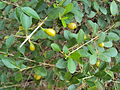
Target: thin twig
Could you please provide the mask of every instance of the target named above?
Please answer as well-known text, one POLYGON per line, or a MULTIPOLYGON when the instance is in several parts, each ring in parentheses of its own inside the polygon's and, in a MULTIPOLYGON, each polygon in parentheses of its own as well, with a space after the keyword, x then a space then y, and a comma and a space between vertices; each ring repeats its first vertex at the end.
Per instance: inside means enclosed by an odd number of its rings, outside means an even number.
POLYGON ((20 84, 14 84, 16 85, 12 85, 0 87, 0 89, 3 89, 13 87, 20 87, 22 85, 20 84))
POLYGON ((24 41, 20 46, 20 48, 27 42, 38 29, 42 26, 47 19, 47 17, 34 29, 34 31, 28 36, 27 37, 24 41))
POLYGON ((87 42, 83 44, 68 54, 69 57, 70 55, 78 50, 84 46, 97 39, 99 37, 97 36, 93 38, 87 42))
POLYGON ((33 70, 31 70, 31 71, 23 87, 25 90, 25 88, 27 85, 28 81, 30 78, 32 74, 33 70))
MULTIPOLYGON (((40 64, 37 66, 47 66, 54 67, 56 65, 52 64, 39 62, 35 62, 37 61, 24 57, 20 57, 18 58, 22 59, 32 62, 40 64)), ((34 68, 34 66, 32 67, 28 67, 23 69, 22 71, 25 70, 32 68, 34 68)), ((15 55, 11 54, 8 53, 7 55, 14 57, 13 56, 15 55)), ((5 52, 1 52, 0 50, 0 54, 6 54, 5 52)), ((36 66, 35 65, 35 67, 36 67, 36 66)))

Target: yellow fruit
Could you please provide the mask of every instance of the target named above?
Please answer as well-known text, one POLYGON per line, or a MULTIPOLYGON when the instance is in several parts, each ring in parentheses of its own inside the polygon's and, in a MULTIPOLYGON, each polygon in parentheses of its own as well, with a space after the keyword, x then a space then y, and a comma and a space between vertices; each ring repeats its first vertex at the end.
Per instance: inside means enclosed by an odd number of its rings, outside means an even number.
POLYGON ((39 80, 43 77, 42 76, 34 74, 34 78, 37 80, 39 80))
POLYGON ((35 49, 35 47, 33 43, 32 44, 31 42, 29 47, 31 51, 34 51, 35 49))
POLYGON ((98 46, 100 47, 104 47, 104 43, 99 43, 98 46))
POLYGON ((86 34, 85 36, 84 34, 84 40, 88 39, 87 38, 86 34))
POLYGON ((100 60, 99 60, 96 62, 96 66, 99 67, 100 65, 100 60))
POLYGON ((4 37, 4 40, 9 38, 8 34, 7 36, 4 37))
POLYGON ((46 29, 44 30, 49 36, 53 36, 52 37, 56 35, 56 33, 54 29, 48 28, 50 29, 46 29))
POLYGON ((68 28, 73 30, 77 28, 77 25, 74 23, 69 23, 68 26, 68 28))
POLYGON ((23 30, 25 29, 21 26, 19 26, 19 30, 23 30))

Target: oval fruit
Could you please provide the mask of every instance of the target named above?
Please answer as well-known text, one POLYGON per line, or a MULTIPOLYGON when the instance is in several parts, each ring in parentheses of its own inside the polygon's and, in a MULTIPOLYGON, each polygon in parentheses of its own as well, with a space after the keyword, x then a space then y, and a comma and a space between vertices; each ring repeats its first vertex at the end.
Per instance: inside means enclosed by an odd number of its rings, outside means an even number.
POLYGON ((34 51, 35 49, 35 47, 33 43, 30 43, 30 47, 29 47, 31 51, 34 51))
POLYGON ((4 40, 9 38, 8 34, 7 36, 4 37, 4 40))
POLYGON ((100 47, 104 47, 104 43, 99 43, 98 46, 100 47))
POLYGON ((77 25, 74 23, 69 23, 68 26, 68 28, 73 30, 77 28, 77 25))
POLYGON ((96 62, 96 66, 99 67, 100 65, 100 60, 99 60, 96 62))
POLYGON ((21 26, 19 26, 19 30, 23 30, 25 29, 21 26))
POLYGON ((87 38, 86 34, 85 36, 84 34, 84 40, 88 39, 87 38))
POLYGON ((34 78, 37 80, 39 80, 43 77, 42 76, 34 74, 34 78))
POLYGON ((56 34, 55 30, 50 28, 51 29, 45 29, 44 31, 50 36, 54 37, 56 34))

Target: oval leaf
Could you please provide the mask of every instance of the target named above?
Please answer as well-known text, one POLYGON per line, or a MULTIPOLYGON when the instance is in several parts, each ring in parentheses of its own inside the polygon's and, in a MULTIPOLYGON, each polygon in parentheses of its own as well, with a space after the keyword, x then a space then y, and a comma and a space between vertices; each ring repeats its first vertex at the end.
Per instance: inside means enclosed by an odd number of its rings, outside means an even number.
POLYGON ((69 52, 69 50, 67 46, 65 44, 63 47, 63 52, 66 54, 70 53, 69 52))
POLYGON ((106 34, 105 32, 101 32, 99 36, 98 43, 101 43, 105 40, 106 34))
POLYGON ((54 51, 59 51, 57 52, 61 51, 60 46, 59 48, 58 44, 54 43, 52 43, 51 46, 54 51))
POLYGON ((28 30, 32 23, 32 18, 28 16, 23 13, 22 13, 20 17, 21 22, 23 27, 24 27, 25 30, 28 30))
POLYGON ((118 8, 118 7, 115 1, 113 0, 110 5, 110 10, 112 15, 114 16, 118 14, 119 13, 118 8))
POLYGON ((108 37, 109 40, 114 40, 115 41, 120 40, 120 38, 116 33, 110 32, 107 37, 108 37))
POLYGON ((84 31, 82 29, 80 30, 79 31, 77 39, 78 44, 82 43, 84 40, 84 31))
POLYGON ((38 67, 34 68, 35 75, 36 74, 44 77, 45 76, 47 75, 47 70, 43 67, 38 67))
POLYGON ((15 65, 17 64, 12 60, 11 59, 3 58, 2 61, 6 67, 11 68, 19 68, 15 65))
POLYGON ((0 9, 3 9, 6 5, 4 2, 0 2, 0 9))
POLYGON ((69 73, 74 73, 76 70, 76 66, 74 61, 70 58, 68 60, 68 65, 67 63, 68 70, 71 72, 69 73))
POLYGON ((91 55, 90 58, 90 64, 94 65, 95 64, 97 60, 97 56, 95 55, 91 55))
POLYGON ((107 50, 104 52, 104 55, 111 57, 113 57, 117 56, 118 52, 116 49, 117 48, 111 48, 107 50))
POLYGON ((28 7, 24 7, 22 8, 23 12, 24 12, 28 15, 36 19, 40 19, 40 18, 36 11, 35 12, 32 8, 28 7))
POLYGON ((62 60, 64 59, 59 59, 56 64, 56 67, 61 69, 66 68, 66 61, 62 60))
POLYGON ((6 43, 5 43, 7 48, 11 47, 11 45, 15 42, 15 38, 12 34, 7 40, 6 38, 6 43))

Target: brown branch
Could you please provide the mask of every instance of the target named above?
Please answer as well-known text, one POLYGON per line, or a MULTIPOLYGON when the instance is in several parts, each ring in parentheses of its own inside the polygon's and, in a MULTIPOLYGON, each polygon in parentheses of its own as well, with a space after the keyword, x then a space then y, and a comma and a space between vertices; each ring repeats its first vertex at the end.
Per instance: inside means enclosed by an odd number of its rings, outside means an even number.
POLYGON ((14 84, 16 85, 12 85, 0 87, 0 89, 3 89, 13 87, 20 87, 22 85, 20 84, 14 84))
MULTIPOLYGON (((37 61, 24 57, 20 57, 18 58, 23 59, 31 62, 38 63, 40 65, 29 67, 19 70, 22 71, 26 70, 37 67, 38 66, 47 66, 54 67, 56 65, 52 64, 39 62, 35 62, 37 61)), ((11 54, 7 53, 9 54, 8 55, 13 57, 15 55, 11 54)), ((0 52, 0 54, 8 54, 4 52, 3 52, 0 52)))

